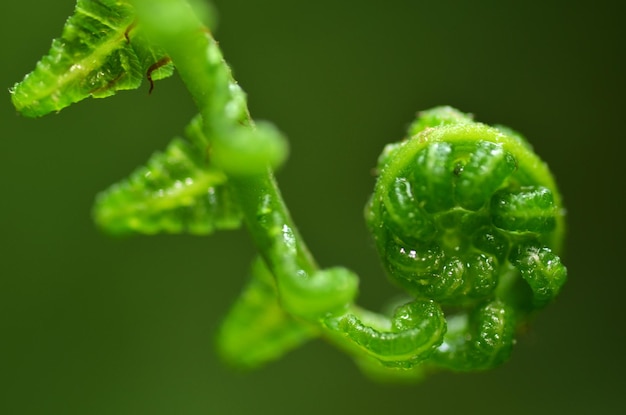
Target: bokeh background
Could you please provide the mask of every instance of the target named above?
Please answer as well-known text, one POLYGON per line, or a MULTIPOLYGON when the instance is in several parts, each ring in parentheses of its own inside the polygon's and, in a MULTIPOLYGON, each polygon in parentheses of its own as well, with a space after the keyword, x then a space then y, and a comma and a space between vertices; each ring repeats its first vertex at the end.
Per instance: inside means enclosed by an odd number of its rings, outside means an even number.
POLYGON ((225 232, 208 237, 164 236, 113 239, 100 233, 92 224, 90 210, 95 195, 133 170, 180 132, 195 110, 178 77, 159 82, 151 97, 146 87, 104 100, 90 100, 35 121, 15 115, 6 90, 33 68, 74 8, 73 0, 25 1, 0 3, 0 84, 6 89, 0 105, 0 413, 8 415, 328 414, 351 413, 612 414, 624 409, 625 380, 624 261, 624 38, 623 10, 618 1, 494 1, 214 0, 220 16, 216 35, 243 88, 248 92, 253 117, 274 121, 290 138, 292 156, 277 177, 299 228, 322 266, 346 265, 361 275, 361 304, 377 310, 395 291, 383 275, 362 221, 362 209, 375 181, 370 172, 384 143, 399 140, 416 111, 445 103, 475 114, 480 121, 506 124, 524 132, 555 173, 567 204, 569 231, 564 256, 570 280, 558 300, 540 315, 504 366, 483 374, 439 374, 418 385, 380 385, 364 378, 345 354, 317 340, 260 370, 242 374, 223 365, 216 356, 212 336, 242 285, 254 250, 245 231, 225 232))

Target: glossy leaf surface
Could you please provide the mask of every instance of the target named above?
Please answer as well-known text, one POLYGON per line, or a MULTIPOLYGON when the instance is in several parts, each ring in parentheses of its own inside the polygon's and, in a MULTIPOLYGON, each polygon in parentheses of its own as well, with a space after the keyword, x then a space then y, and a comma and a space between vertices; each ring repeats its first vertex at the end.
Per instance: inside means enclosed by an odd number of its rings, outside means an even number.
POLYGON ((126 179, 114 185, 98 197, 95 208, 95 220, 105 230, 112 233, 137 233, 152 234, 161 232, 172 233, 210 234, 217 229, 231 229, 239 227, 241 222, 240 210, 228 186, 226 175, 209 162, 208 142, 202 133, 201 117, 196 117, 187 128, 186 134, 188 139, 175 138, 164 152, 154 154, 145 166, 139 168, 126 179))
POLYGON ((167 63, 165 52, 159 47, 149 44, 141 32, 141 28, 135 24, 135 14, 130 2, 122 0, 78 0, 74 13, 67 21, 60 37, 54 40, 48 53, 37 64, 34 70, 11 89, 13 103, 17 110, 25 116, 36 117, 60 110, 72 104, 91 96, 97 98, 109 96, 120 90, 137 89, 148 76, 154 81, 173 74, 173 66, 167 63))
MULTIPOLYGON (((385 152, 375 193, 367 208, 367 220, 390 276, 401 286, 419 298, 432 299, 451 305, 461 305, 494 295, 501 274, 506 273, 511 264, 507 257, 512 246, 536 242, 551 250, 558 250, 563 229, 563 212, 558 191, 546 166, 517 135, 507 135, 504 131, 471 121, 461 114, 453 117, 451 108, 438 108, 428 112, 410 128, 416 135, 385 152), (501 247, 488 247, 484 243, 499 243, 501 247), (436 120, 440 114, 441 122, 437 125, 436 120)), ((515 263, 521 272, 526 261, 518 259, 515 263)), ((557 295, 553 285, 550 292, 557 295)))
POLYGON ((409 129, 411 136, 405 140, 387 147, 379 160, 380 177, 366 210, 367 224, 373 235, 383 263, 392 280, 419 300, 433 300, 452 311, 446 314, 448 329, 441 344, 426 365, 457 370, 477 370, 490 368, 506 360, 513 345, 515 327, 531 313, 552 301, 565 283, 567 272, 557 253, 560 247, 564 226, 564 211, 558 190, 547 167, 532 151, 525 139, 510 129, 489 127, 449 107, 440 107, 422 113, 409 129))
POLYGON ((251 279, 231 309, 227 317, 222 323, 217 340, 218 349, 223 358, 229 363, 235 366, 248 368, 255 367, 279 357, 285 352, 294 348, 308 340, 319 335, 314 326, 297 320, 283 309, 280 303, 275 279, 261 260, 255 260, 251 270, 251 279))

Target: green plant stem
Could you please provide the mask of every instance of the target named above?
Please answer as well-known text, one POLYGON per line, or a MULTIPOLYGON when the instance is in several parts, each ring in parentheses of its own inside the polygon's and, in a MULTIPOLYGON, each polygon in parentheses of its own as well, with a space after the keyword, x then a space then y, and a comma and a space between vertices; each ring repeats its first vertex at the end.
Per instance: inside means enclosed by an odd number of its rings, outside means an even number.
MULTIPOLYGON (((352 305, 357 292, 358 277, 343 268, 320 271, 292 221, 270 169, 266 168, 262 173, 253 175, 229 175, 229 183, 243 211, 245 222, 260 253, 276 280, 280 300, 285 310, 305 324, 322 329, 328 339, 362 357, 373 356, 391 362, 408 359, 414 362, 432 352, 441 339, 445 328, 445 320, 439 308, 431 302, 414 303, 398 310, 395 324, 387 318, 371 313, 365 324, 363 311, 352 305)), ((234 136, 239 128, 253 129, 254 125, 248 113, 242 91, 233 79, 230 70, 224 61, 215 41, 198 20, 189 4, 183 0, 135 0, 139 22, 153 42, 164 48, 193 97, 203 118, 205 133, 214 149, 216 143, 234 136)))
POLYGON ((305 277, 310 276, 319 269, 303 239, 298 232, 292 220, 275 181, 273 174, 268 170, 265 174, 249 177, 232 179, 232 183, 241 205, 247 225, 253 239, 270 269, 279 280, 296 277, 305 277))
MULTIPOLYGON (((229 132, 239 128, 255 128, 245 105, 245 96, 233 78, 230 70, 209 30, 202 24, 185 0, 134 0, 139 20, 150 37, 165 49, 192 96, 204 120, 204 131, 211 143, 229 136, 229 132)), ((312 275, 318 268, 313 258, 294 225, 276 184, 272 171, 268 168, 260 174, 230 177, 232 188, 240 202, 248 228, 256 245, 269 268, 279 281, 291 278, 312 275)))

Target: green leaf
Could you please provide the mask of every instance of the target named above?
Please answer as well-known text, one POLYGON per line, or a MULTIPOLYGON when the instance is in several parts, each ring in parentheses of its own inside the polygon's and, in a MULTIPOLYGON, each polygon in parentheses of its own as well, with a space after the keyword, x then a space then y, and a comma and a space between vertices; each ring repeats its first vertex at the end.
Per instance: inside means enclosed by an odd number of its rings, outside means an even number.
POLYGON ((500 300, 494 300, 480 305, 473 309, 450 317, 448 321, 448 331, 444 337, 444 341, 433 356, 430 362, 436 366, 458 371, 467 371, 484 370, 496 367, 506 361, 510 355, 514 342, 515 329, 517 321, 514 309, 500 300))
POLYGON ((63 29, 61 37, 54 40, 49 53, 39 61, 34 70, 11 90, 13 103, 17 110, 25 116, 36 117, 55 111, 59 111, 73 103, 80 101, 90 96, 100 98, 112 95, 119 90, 137 89, 145 76, 155 80, 165 78, 173 73, 173 67, 168 61, 164 51, 149 44, 141 32, 141 28, 135 25, 135 11, 127 0, 78 0, 74 13, 67 21, 63 29))
POLYGON ((244 368, 253 368, 280 357, 285 353, 312 338, 318 336, 318 331, 311 325, 295 319, 286 312, 279 302, 275 278, 259 258, 253 264, 251 271, 252 278, 229 312, 221 327, 217 338, 218 348, 223 359, 232 365, 244 368))
POLYGON ((132 233, 154 234, 159 232, 172 233, 210 234, 217 229, 234 229, 241 225, 241 213, 238 205, 233 199, 225 174, 210 163, 208 156, 208 142, 202 132, 202 121, 198 115, 189 125, 186 132, 188 141, 176 137, 164 152, 154 154, 145 166, 137 169, 126 179, 116 184, 98 196, 95 208, 95 220, 106 231, 117 234, 132 233))

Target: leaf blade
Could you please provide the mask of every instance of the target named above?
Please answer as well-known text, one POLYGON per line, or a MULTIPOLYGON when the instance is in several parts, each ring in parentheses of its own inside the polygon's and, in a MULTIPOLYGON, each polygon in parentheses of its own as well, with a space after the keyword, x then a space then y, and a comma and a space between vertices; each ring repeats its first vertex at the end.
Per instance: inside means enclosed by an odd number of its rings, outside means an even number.
POLYGON ((252 369, 263 365, 279 358, 307 341, 319 336, 319 332, 315 327, 295 318, 283 309, 279 299, 275 278, 261 259, 257 258, 251 268, 249 281, 223 321, 217 336, 217 348, 223 360, 235 367, 246 369, 252 369))
POLYGON ((228 186, 226 175, 211 164, 208 158, 206 139, 201 133, 201 120, 197 116, 186 130, 188 141, 176 137, 163 152, 155 153, 144 166, 137 169, 127 178, 112 186, 97 197, 94 212, 95 221, 104 230, 114 234, 141 233, 145 234, 166 233, 189 233, 197 235, 206 235, 220 229, 235 229, 241 225, 241 212, 228 186))
MULTIPOLYGON (((37 64, 34 70, 11 89, 12 101, 16 109, 22 114, 29 117, 36 117, 60 110, 89 96, 100 98, 109 96, 120 90, 136 89, 140 86, 148 67, 166 56, 161 49, 149 45, 143 36, 137 35, 129 36, 130 32, 141 31, 134 25, 135 13, 129 2, 124 0, 100 0, 96 1, 78 0, 74 13, 66 22, 60 38, 53 40, 50 50, 37 64)), ((159 72, 153 79, 160 79, 171 74, 173 70, 171 66, 159 72)))

